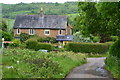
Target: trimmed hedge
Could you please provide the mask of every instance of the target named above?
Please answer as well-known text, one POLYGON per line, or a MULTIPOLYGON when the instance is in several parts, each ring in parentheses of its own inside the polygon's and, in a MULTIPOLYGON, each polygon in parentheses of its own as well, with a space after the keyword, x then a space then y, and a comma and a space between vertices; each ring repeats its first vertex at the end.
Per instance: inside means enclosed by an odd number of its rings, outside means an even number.
POLYGON ((36 50, 44 49, 50 51, 52 50, 52 45, 47 43, 38 43, 36 46, 35 50, 38 51, 36 50))
POLYGON ((36 41, 32 40, 27 40, 26 43, 26 48, 31 49, 33 49, 37 51, 37 50, 44 49, 50 51, 52 50, 52 45, 47 43, 40 43, 36 41))
POLYGON ((38 43, 37 41, 31 40, 27 40, 26 43, 26 48, 31 49, 36 49, 36 47, 38 43))
POLYGON ((67 50, 75 52, 89 53, 106 53, 108 51, 109 47, 112 43, 77 43, 71 42, 73 43, 68 43, 65 47, 67 50))

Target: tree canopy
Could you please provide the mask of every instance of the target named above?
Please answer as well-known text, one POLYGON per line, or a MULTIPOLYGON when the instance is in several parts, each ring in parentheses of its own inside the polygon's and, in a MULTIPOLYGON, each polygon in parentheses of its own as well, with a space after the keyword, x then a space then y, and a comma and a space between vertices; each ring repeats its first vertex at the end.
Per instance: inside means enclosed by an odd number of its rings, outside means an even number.
POLYGON ((101 39, 100 42, 105 42, 111 40, 110 37, 112 35, 118 35, 120 30, 120 22, 119 24, 120 20, 119 15, 120 11, 119 6, 120 3, 118 2, 119 3, 115 2, 117 3, 109 2, 102 2, 98 3, 92 2, 79 2, 78 6, 79 14, 76 19, 77 27, 79 27, 83 34, 87 35, 91 35, 92 34, 94 36, 100 36, 101 39), (111 8, 112 6, 112 10, 111 8))

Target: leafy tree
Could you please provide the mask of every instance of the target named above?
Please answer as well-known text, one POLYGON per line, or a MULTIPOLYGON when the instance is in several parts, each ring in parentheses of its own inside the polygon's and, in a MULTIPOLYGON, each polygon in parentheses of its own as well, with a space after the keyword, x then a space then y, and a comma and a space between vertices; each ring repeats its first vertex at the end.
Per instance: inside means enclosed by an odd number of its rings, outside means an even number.
POLYGON ((4 40, 7 41, 11 41, 13 37, 12 36, 9 32, 2 31, 2 38, 6 39, 4 40))
POLYGON ((79 12, 79 15, 80 19, 77 19, 77 24, 78 22, 77 26, 78 25, 82 31, 82 33, 88 36, 90 36, 92 34, 94 36, 99 36, 100 38, 100 42, 103 43, 112 39, 110 37, 111 35, 110 29, 109 29, 107 24, 109 20, 105 17, 103 15, 100 11, 99 13, 96 7, 96 4, 98 3, 91 2, 93 3, 89 2, 84 2, 86 3, 82 2, 79 2, 78 6, 79 10, 78 8, 79 12))
POLYGON ((100 12, 104 18, 105 17, 108 21, 106 24, 109 25, 107 27, 111 30, 109 32, 114 35, 120 36, 120 2, 100 2, 102 3, 98 3, 96 6, 99 13, 100 12))
POLYGON ((7 24, 5 20, 2 20, 2 31, 7 31, 7 24))

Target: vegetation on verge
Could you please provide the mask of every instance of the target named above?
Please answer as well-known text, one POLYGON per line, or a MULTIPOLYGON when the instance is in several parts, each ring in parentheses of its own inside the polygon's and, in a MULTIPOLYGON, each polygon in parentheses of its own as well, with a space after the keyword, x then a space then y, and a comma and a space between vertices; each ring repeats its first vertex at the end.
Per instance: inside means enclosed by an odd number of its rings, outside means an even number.
POLYGON ((120 37, 111 47, 109 51, 109 54, 105 62, 106 64, 106 68, 110 71, 111 71, 115 78, 116 78, 120 79, 120 37))
POLYGON ((78 53, 80 54, 76 54, 72 52, 65 52, 55 53, 53 52, 45 53, 37 51, 34 51, 26 49, 11 49, 7 50, 6 48, 4 55, 3 53, 2 63, 3 62, 2 66, 3 70, 3 78, 63 78, 68 74, 71 69, 82 64, 86 62, 86 55, 84 54, 78 53))

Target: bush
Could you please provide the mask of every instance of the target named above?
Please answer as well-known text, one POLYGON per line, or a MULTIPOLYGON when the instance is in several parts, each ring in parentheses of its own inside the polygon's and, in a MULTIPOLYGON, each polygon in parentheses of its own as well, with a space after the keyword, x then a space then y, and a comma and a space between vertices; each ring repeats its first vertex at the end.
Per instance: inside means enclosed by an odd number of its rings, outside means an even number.
POLYGON ((38 43, 36 46, 35 50, 45 49, 46 50, 51 51, 52 50, 52 46, 50 44, 44 43, 38 43))
POLYGON ((52 37, 48 37, 44 38, 46 37, 42 38, 40 37, 36 40, 39 42, 47 42, 56 43, 56 38, 52 37))
POLYGON ((40 37, 36 40, 39 42, 43 42, 43 38, 40 37))
POLYGON ((93 41, 89 38, 91 37, 87 37, 83 36, 81 32, 77 32, 74 34, 74 37, 73 41, 76 42, 91 42, 93 41))
POLYGON ((47 43, 39 43, 36 41, 32 39, 30 39, 26 41, 26 48, 31 49, 33 49, 37 51, 38 50, 43 49, 51 51, 52 49, 52 45, 51 45, 47 43))
POLYGON ((20 40, 21 42, 25 42, 26 40, 30 38, 29 34, 25 33, 21 33, 20 36, 20 40))
POLYGON ((120 39, 118 39, 111 47, 109 51, 110 55, 115 56, 118 58, 120 58, 120 39))
POLYGON ((108 50, 110 45, 109 45, 106 43, 68 43, 65 47, 67 50, 75 52, 89 53, 106 53, 108 50))
POLYGON ((28 40, 24 43, 26 43, 26 48, 31 49, 36 49, 36 44, 37 46, 38 42, 33 40, 28 40))
POLYGON ((12 35, 8 32, 2 31, 2 39, 3 37, 5 41, 11 41, 13 39, 12 35))
POLYGON ((21 44, 20 40, 15 39, 14 41, 13 39, 13 43, 8 44, 12 47, 17 47, 21 44))
POLYGON ((105 62, 106 66, 105 66, 110 72, 111 70, 111 72, 114 76, 114 78, 116 78, 120 79, 120 59, 117 58, 117 57, 109 55, 106 59, 105 62))

